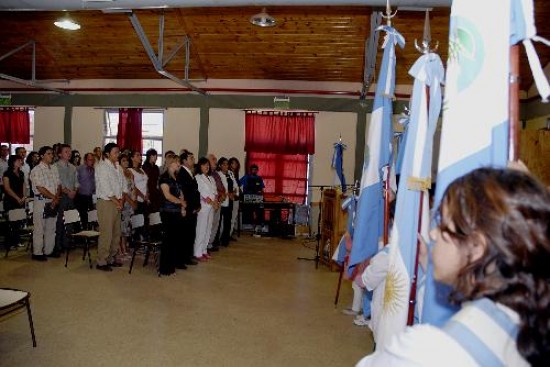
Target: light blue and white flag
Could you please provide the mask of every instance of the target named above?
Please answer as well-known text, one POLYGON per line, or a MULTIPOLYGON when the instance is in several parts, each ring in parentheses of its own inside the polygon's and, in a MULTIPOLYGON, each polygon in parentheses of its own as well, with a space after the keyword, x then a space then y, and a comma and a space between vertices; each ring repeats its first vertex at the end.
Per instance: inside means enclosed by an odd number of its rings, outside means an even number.
POLYGON ((343 153, 346 147, 340 140, 339 142, 334 144, 334 151, 331 165, 335 172, 335 185, 341 186, 342 192, 346 192, 346 182, 343 170, 343 153))
MULTIPOLYGON (((474 2, 467 0, 456 0, 452 3, 449 42, 449 55, 446 85, 435 204, 438 206, 446 189, 453 180, 477 168, 485 166, 498 167, 505 167, 508 159, 508 131, 509 121, 508 106, 509 100, 510 44, 518 42, 518 37, 530 37, 534 34, 526 35, 524 28, 526 23, 533 24, 532 19, 526 22, 521 20, 526 16, 525 12, 517 11, 519 3, 532 4, 532 0, 487 0, 474 2), (488 21, 487 14, 491 15, 488 21)), ((430 262, 428 269, 422 317, 422 322, 438 325, 443 325, 456 310, 450 307, 447 301, 449 289, 434 281, 430 262)))
POLYGON ((419 228, 424 237, 428 238, 429 218, 428 190, 431 185, 431 173, 433 138, 441 109, 442 96, 441 87, 444 77, 443 65, 439 56, 434 53, 427 53, 420 57, 408 72, 415 78, 411 100, 410 117, 408 124, 406 144, 400 148, 404 150, 401 175, 397 193, 395 217, 390 239, 389 265, 383 301, 382 309, 375 338, 377 345, 384 345, 392 336, 401 332, 407 325, 411 284, 414 273, 419 228))
POLYGON ((405 41, 401 34, 391 26, 380 26, 377 31, 382 30, 386 32, 383 47, 384 51, 375 94, 374 104, 368 131, 366 153, 361 182, 361 187, 352 248, 350 256, 350 275, 356 265, 370 258, 378 252, 378 244, 379 238, 383 233, 384 216, 383 181, 383 170, 390 165, 393 133, 392 120, 395 83, 395 69, 396 65, 395 46, 404 47, 405 41))

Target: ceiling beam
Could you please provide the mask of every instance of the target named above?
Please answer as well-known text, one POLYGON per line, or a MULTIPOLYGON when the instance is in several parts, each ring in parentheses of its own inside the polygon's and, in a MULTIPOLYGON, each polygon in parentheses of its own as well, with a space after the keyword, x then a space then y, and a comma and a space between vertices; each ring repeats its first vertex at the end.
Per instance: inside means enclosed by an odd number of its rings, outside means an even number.
MULTIPOLYGON (((132 25, 145 50, 155 69, 159 74, 179 84, 189 88, 193 91, 206 95, 206 91, 195 86, 186 79, 182 79, 163 69, 162 53, 161 49, 163 46, 163 42, 159 41, 159 56, 156 55, 151 44, 148 39, 136 15, 133 12, 128 15, 132 25)), ((162 36, 164 25, 164 15, 161 15, 160 27, 161 31, 160 37, 162 36)), ((186 70, 188 69, 188 58, 186 55, 186 70)), ((186 71, 186 78, 189 73, 186 71)))

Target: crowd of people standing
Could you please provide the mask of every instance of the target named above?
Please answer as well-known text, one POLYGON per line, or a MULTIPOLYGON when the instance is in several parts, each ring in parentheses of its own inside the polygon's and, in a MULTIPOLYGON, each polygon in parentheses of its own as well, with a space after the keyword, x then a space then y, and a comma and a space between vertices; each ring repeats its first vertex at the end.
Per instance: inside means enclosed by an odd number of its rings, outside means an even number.
MULTIPOLYGON (((3 145, 0 160, 3 199, 5 211, 23 207, 33 197, 33 260, 46 262, 48 257, 58 257, 69 246, 62 212, 71 209, 78 209, 83 229, 88 227, 88 211, 97 209, 99 231, 98 250, 96 269, 111 272, 113 267, 120 267, 135 236, 145 237, 150 235, 147 230, 148 215, 159 212, 162 224, 162 238, 158 270, 160 275, 171 275, 178 269, 185 269, 189 266, 210 260, 213 252, 231 244, 238 219, 238 201, 241 195, 241 184, 239 180, 240 163, 237 158, 216 157, 213 153, 195 160, 194 154, 186 149, 182 149, 179 156, 171 151, 165 153, 162 167, 157 166, 158 152, 152 148, 146 152, 144 162, 140 151, 121 151, 117 144, 108 142, 103 149, 97 147, 81 159, 80 153, 67 144, 57 144, 52 147, 44 146, 27 156, 25 148, 16 148, 16 154, 8 157, 9 149, 3 145), (132 217, 136 215, 144 215, 146 227, 138 233, 132 226, 132 217)), ((17 230, 12 228, 8 241, 9 246, 19 245, 17 230)))

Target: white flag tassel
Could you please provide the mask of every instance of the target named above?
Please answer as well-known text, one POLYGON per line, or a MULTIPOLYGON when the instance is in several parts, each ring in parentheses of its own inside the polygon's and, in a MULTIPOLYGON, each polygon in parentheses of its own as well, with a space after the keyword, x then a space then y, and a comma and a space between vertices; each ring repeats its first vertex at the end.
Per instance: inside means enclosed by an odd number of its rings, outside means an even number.
POLYGON ((515 23, 515 31, 512 35, 511 42, 513 45, 521 40, 525 48, 529 63, 537 89, 542 99, 542 103, 547 103, 550 96, 550 87, 549 82, 545 75, 538 56, 532 42, 533 41, 543 42, 546 46, 550 46, 550 41, 536 35, 536 30, 534 22, 534 9, 532 0, 521 0, 512 2, 513 9, 512 10, 513 14, 512 18, 515 23))

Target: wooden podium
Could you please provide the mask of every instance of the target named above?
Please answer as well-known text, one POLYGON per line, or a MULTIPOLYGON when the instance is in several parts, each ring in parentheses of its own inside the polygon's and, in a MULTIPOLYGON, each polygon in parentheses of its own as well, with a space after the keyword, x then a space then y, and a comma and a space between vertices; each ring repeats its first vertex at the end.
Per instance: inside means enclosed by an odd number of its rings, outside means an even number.
POLYGON ((347 211, 343 211, 341 205, 343 200, 341 191, 333 189, 325 189, 322 194, 321 207, 321 225, 320 230, 321 234, 320 251, 320 262, 325 265, 329 266, 332 271, 338 268, 336 264, 332 261, 332 257, 342 236, 346 232, 347 218, 347 211))

